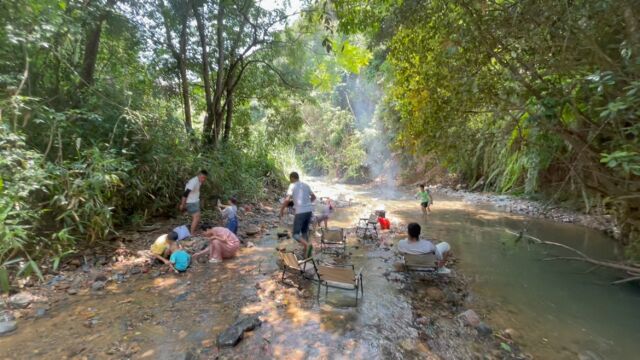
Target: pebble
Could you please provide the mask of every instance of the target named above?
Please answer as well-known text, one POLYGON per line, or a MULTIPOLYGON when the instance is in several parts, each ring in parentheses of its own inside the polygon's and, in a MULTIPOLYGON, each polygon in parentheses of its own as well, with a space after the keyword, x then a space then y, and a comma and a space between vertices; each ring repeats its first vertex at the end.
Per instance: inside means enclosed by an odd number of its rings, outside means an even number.
POLYGON ((105 274, 99 274, 95 276, 94 281, 95 282, 106 282, 108 278, 105 274))
POLYGON ((8 334, 16 330, 17 328, 17 323, 14 321, 4 321, 0 322, 0 336, 8 334))
POLYGON ((47 309, 41 307, 36 309, 35 316, 39 318, 42 317, 44 317, 46 315, 47 309))
POLYGON ((484 336, 489 336, 491 335, 493 331, 492 328, 485 323, 484 322, 480 322, 480 323, 477 327, 476 325, 476 329, 479 335, 484 336))
POLYGON ((518 332, 511 328, 508 328, 503 331, 503 335, 507 338, 513 340, 518 337, 518 332))
POLYGON ((67 294, 71 295, 75 295, 78 294, 78 289, 72 288, 71 288, 67 290, 67 294))
POLYGON ((9 304, 13 308, 23 309, 28 307, 32 301, 33 299, 32 295, 28 293, 19 293, 14 295, 9 298, 9 304))
POLYGON ((479 326, 481 322, 479 316, 473 310, 469 309, 458 315, 458 318, 461 319, 463 324, 469 326, 473 327, 477 327, 479 326))
POLYGON ((104 281, 94 281, 94 282, 91 287, 92 289, 92 291, 99 291, 105 288, 106 282, 104 281))

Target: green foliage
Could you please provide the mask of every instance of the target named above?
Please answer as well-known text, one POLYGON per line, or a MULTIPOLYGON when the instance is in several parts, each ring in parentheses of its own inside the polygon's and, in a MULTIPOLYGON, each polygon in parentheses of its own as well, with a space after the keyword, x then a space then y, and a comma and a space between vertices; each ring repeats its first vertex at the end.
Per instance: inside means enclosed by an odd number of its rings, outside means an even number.
POLYGON ((341 28, 348 32, 365 31, 371 46, 383 47, 383 57, 376 61, 389 80, 386 101, 399 116, 386 116, 387 125, 397 133, 395 148, 404 152, 435 156, 450 170, 460 173, 471 184, 482 184, 485 190, 530 194, 542 193, 552 198, 583 200, 586 211, 600 211, 615 215, 626 244, 637 244, 640 240, 639 124, 637 108, 640 103, 639 65, 640 44, 637 34, 637 4, 633 1, 582 1, 568 4, 556 1, 480 2, 438 0, 432 1, 374 2, 354 0, 334 1, 341 28))
POLYGON ((336 108, 327 103, 322 103, 318 105, 305 105, 302 110, 302 115, 306 123, 304 131, 300 136, 300 143, 297 149, 298 155, 305 170, 313 174, 324 174, 350 181, 360 181, 366 179, 369 174, 366 165, 366 155, 362 136, 355 126, 355 119, 350 112, 336 108))
MULTIPOLYGON (((0 10, 0 35, 0 288, 5 291, 16 276, 42 277, 42 269, 57 271, 64 257, 83 247, 94 247, 121 226, 142 222, 155 215, 170 214, 178 202, 185 182, 201 168, 208 169, 212 175, 202 190, 205 197, 236 195, 243 201, 252 201, 267 195, 267 189, 283 187, 283 166, 288 165, 286 148, 300 127, 301 121, 293 105, 300 95, 282 85, 277 68, 261 67, 288 56, 287 51, 269 47, 254 48, 250 55, 259 60, 243 70, 247 80, 239 83, 230 113, 237 116, 231 124, 230 141, 216 149, 203 147, 195 138, 203 134, 185 132, 181 98, 174 88, 175 72, 151 24, 160 14, 156 5, 148 2, 109 7, 110 2, 44 1, 35 0, 22 3, 1 2, 0 10), (102 24, 92 84, 84 83, 80 76, 85 67, 85 51, 97 24, 102 24), (251 101, 260 116, 251 117, 251 101)), ((194 125, 201 124, 205 103, 199 83, 189 84, 193 92, 194 125)), ((274 22, 281 12, 265 13, 252 4, 251 19, 274 22)), ((190 33, 189 52, 194 54, 199 40, 190 33)), ((235 25, 228 20, 225 37, 234 37, 235 25)), ((237 44, 242 45, 251 40, 250 36, 238 36, 237 44)), ((276 31, 271 29, 261 44, 271 41, 276 31)), ((198 69, 193 57, 189 61, 190 71, 198 69)), ((228 14, 238 20, 242 14, 228 14)), ((181 4, 171 2, 181 10, 181 4)))

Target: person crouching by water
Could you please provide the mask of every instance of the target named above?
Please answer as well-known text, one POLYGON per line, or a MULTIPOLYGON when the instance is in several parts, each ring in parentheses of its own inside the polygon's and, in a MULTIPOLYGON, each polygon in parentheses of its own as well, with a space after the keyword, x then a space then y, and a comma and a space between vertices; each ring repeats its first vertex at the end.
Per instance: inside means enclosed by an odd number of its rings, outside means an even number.
POLYGON ((224 259, 233 258, 236 254, 240 245, 240 241, 232 231, 224 227, 213 227, 204 231, 202 235, 210 241, 209 246, 203 250, 193 255, 193 258, 209 253, 209 263, 220 263, 224 259))
POLYGON ((312 214, 314 207, 312 203, 316 199, 315 195, 307 184, 300 181, 299 176, 297 172, 292 172, 289 176, 290 183, 285 200, 283 202, 280 211, 280 220, 284 215, 284 211, 292 200, 294 202, 295 214, 293 226, 293 238, 301 244, 303 248, 303 258, 309 258, 313 253, 313 247, 309 241, 309 227, 311 222, 312 214))
POLYGON ((223 205, 218 202, 218 208, 226 222, 226 228, 228 229, 236 235, 237 235, 238 225, 238 219, 237 214, 238 210, 237 205, 237 199, 234 197, 230 197, 228 205, 223 205))
POLYGON ((169 265, 175 273, 185 272, 190 265, 191 257, 188 252, 178 247, 177 243, 174 242, 171 246, 172 252, 169 258, 169 265))
POLYGON ((437 265, 438 267, 437 272, 440 274, 448 274, 452 271, 444 266, 445 265, 450 254, 450 245, 444 241, 434 245, 430 240, 420 239, 421 229, 420 225, 416 223, 410 223, 407 228, 408 238, 399 241, 397 249, 399 253, 418 255, 430 253, 434 253, 439 261, 437 265))
POLYGON ((150 247, 149 253, 151 258, 159 261, 170 266, 171 266, 169 259, 173 249, 175 249, 175 243, 178 238, 178 234, 174 231, 159 236, 150 247))

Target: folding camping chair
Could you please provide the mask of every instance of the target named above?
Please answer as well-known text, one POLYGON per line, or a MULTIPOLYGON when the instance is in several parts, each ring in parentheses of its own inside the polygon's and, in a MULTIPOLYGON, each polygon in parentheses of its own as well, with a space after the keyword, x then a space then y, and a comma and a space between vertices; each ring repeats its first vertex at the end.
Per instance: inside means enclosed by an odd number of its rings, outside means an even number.
POLYGON ((315 272, 317 273, 317 268, 315 262, 312 257, 302 260, 298 260, 297 256, 292 252, 282 251, 278 251, 279 256, 283 263, 283 270, 281 282, 282 281, 284 282, 286 272, 288 271, 294 274, 300 275, 302 278, 306 278, 305 276, 307 264, 310 262, 313 267, 315 272))
POLYGON ((368 218, 360 218, 358 224, 356 228, 356 235, 364 240, 368 237, 375 241, 378 237, 377 224, 378 226, 377 215, 372 213, 368 218))
POLYGON ((326 230, 322 229, 320 241, 321 253, 333 253, 337 255, 346 251, 346 236, 343 228, 331 228, 326 230))
POLYGON ((407 272, 413 271, 422 272, 435 272, 438 268, 438 260, 436 254, 433 252, 429 253, 416 255, 417 254, 411 254, 403 253, 404 261, 404 267, 407 272))
POLYGON ((318 265, 317 269, 318 279, 319 280, 317 296, 319 300, 322 285, 325 285, 325 298, 328 294, 328 288, 330 287, 347 290, 355 290, 356 294, 356 307, 358 303, 358 292, 363 296, 363 291, 362 268, 356 273, 353 265, 346 265, 342 266, 338 265, 334 265, 330 266, 326 265, 318 265))

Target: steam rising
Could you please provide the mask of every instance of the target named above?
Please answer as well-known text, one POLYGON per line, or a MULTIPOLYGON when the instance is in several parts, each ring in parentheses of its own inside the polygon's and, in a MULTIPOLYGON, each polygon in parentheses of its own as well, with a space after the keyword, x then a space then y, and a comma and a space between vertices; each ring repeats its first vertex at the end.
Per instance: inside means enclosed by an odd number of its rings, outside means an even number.
POLYGON ((365 75, 350 76, 346 82, 347 89, 346 98, 349 106, 354 115, 357 128, 363 136, 363 142, 366 149, 367 157, 366 164, 374 181, 380 185, 383 198, 392 198, 396 193, 396 179, 399 172, 399 167, 394 156, 389 149, 391 134, 385 129, 380 114, 380 101, 383 97, 383 91, 372 81, 367 79, 365 75))

